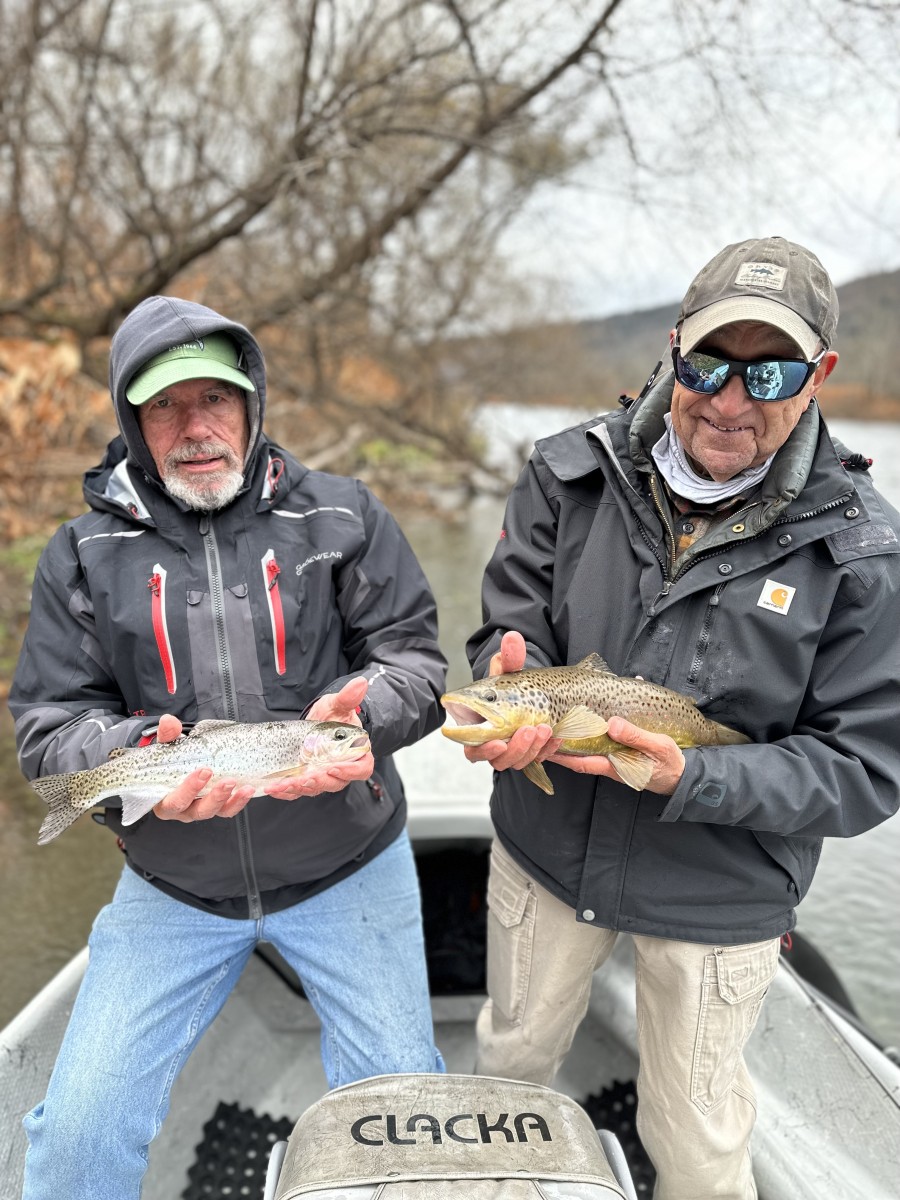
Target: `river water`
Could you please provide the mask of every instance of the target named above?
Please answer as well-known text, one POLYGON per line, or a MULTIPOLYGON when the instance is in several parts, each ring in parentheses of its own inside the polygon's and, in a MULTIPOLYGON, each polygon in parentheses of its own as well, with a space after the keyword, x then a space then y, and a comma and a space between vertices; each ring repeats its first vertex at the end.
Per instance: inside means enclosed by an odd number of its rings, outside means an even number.
MULTIPOLYGON (((18 774, 6 706, 0 711, 0 769, 6 782, 0 802, 0 1028, 84 944, 95 912, 111 895, 123 862, 112 838, 86 818, 78 821, 59 840, 38 849, 36 837, 44 806, 18 774)), ((825 954, 851 996, 862 1018, 884 1042, 900 1046, 900 926, 895 915, 900 907, 900 818, 851 840, 828 839, 811 891, 798 912, 798 928, 825 954)), ((466 638, 480 623, 479 580, 502 524, 503 500, 481 499, 441 517, 400 511, 396 514, 418 554, 438 599, 442 644, 450 660, 449 684, 459 684, 470 678, 463 649, 466 638)), ((479 419, 495 466, 514 472, 530 451, 534 439, 591 414, 578 410, 492 406, 479 419)), ((874 460, 875 482, 896 507, 900 507, 900 424, 832 421, 832 430, 852 449, 874 460)))

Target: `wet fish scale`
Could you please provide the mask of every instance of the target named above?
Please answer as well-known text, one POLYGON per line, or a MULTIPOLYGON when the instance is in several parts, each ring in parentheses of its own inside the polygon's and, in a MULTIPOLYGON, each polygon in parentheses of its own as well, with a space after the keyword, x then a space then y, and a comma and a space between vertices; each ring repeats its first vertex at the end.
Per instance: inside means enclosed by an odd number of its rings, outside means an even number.
MULTIPOLYGON (((443 732, 449 739, 474 746, 495 739, 508 740, 517 729, 526 725, 549 724, 562 740, 559 753, 575 755, 608 755, 623 781, 637 789, 645 787, 654 766, 648 756, 614 741, 607 735, 607 723, 612 716, 619 716, 649 732, 668 735, 681 747, 734 744, 750 741, 746 736, 704 716, 691 698, 649 681, 615 675, 600 656, 594 653, 573 666, 528 669, 476 681, 442 697, 442 704, 459 725, 444 724, 443 732)), ((551 795, 553 786, 539 762, 527 766, 525 774, 551 795)))
POLYGON ((218 781, 230 777, 239 785, 255 785, 254 796, 266 794, 266 784, 281 778, 299 776, 309 768, 358 759, 369 751, 369 737, 359 726, 337 722, 292 721, 249 724, 214 720, 199 722, 188 735, 173 742, 154 744, 146 747, 113 751, 108 762, 84 771, 41 777, 31 783, 50 808, 39 833, 39 845, 51 841, 82 813, 112 797, 121 797, 123 826, 135 823, 189 774, 202 766, 214 771, 201 796, 218 781))

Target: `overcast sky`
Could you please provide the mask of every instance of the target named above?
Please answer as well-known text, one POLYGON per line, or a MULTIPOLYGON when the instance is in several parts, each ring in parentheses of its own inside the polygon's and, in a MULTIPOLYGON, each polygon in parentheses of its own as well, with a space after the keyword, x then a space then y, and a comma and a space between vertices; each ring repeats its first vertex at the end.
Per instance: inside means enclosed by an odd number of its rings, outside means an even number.
MULTIPOLYGON (((564 187, 543 187, 506 238, 505 247, 520 269, 540 275, 554 290, 554 303, 576 317, 598 316, 678 301, 697 270, 724 245, 750 237, 778 234, 806 245, 819 256, 837 284, 900 266, 900 5, 885 0, 870 1, 891 19, 860 37, 860 26, 835 26, 856 37, 827 46, 806 20, 798 27, 770 22, 760 28, 774 49, 767 61, 764 35, 756 47, 722 51, 741 59, 744 79, 727 90, 725 114, 713 113, 706 87, 682 64, 641 82, 624 98, 641 164, 634 168, 621 140, 611 139, 608 149, 564 187)), ((809 10, 806 2, 772 9, 769 0, 756 0, 756 11, 769 10, 786 22, 809 10)), ((845 0, 821 0, 819 7, 852 12, 845 0)), ((648 14, 653 0, 623 11, 648 14)))

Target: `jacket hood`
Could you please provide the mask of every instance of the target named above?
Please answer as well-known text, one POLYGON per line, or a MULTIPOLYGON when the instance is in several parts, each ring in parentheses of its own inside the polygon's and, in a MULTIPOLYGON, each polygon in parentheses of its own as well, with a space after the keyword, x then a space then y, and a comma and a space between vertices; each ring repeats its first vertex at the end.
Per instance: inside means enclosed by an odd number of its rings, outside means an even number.
POLYGON ((135 463, 152 479, 159 480, 159 474, 141 433, 136 409, 126 398, 125 389, 132 378, 149 359, 173 346, 220 332, 228 333, 243 350, 243 368, 253 381, 257 392, 246 394, 249 429, 248 449, 244 465, 245 480, 249 480, 258 453, 265 410, 266 392, 265 364, 262 352, 256 340, 245 327, 200 304, 178 298, 158 295, 144 299, 125 319, 112 339, 109 364, 109 384, 117 420, 131 462, 135 463))

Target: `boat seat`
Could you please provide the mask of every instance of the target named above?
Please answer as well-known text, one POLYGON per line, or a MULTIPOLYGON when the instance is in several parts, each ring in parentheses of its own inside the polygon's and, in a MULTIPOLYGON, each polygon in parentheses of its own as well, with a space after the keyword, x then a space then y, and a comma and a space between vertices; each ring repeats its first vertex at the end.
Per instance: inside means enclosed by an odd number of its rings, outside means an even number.
POLYGON ((546 1087, 524 1082, 469 1075, 405 1074, 374 1077, 328 1092, 299 1118, 288 1140, 273 1157, 266 1186, 265 1200, 437 1200, 630 1200, 623 1156, 613 1169, 589 1116, 575 1101, 546 1087))

